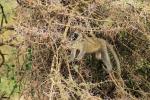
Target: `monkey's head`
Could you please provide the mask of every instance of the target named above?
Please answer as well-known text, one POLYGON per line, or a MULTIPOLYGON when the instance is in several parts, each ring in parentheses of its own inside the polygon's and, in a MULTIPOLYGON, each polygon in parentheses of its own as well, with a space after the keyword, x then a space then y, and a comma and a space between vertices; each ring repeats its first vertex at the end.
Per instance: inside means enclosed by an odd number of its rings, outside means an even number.
POLYGON ((78 37, 79 36, 78 33, 72 32, 71 32, 68 37, 69 37, 70 42, 71 41, 75 41, 78 37))

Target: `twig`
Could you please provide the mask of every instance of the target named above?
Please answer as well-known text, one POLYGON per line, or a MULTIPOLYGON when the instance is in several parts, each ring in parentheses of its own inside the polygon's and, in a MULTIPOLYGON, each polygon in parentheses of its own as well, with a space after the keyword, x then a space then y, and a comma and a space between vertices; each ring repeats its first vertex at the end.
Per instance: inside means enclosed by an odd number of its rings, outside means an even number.
POLYGON ((4 30, 2 29, 9 30, 15 30, 13 26, 3 26, 5 27, 0 27, 0 30, 4 30))
POLYGON ((3 54, 0 49, 0 53, 2 60, 1 64, 0 62, 0 67, 2 67, 2 66, 5 62, 5 57, 3 56, 7 54, 3 54))

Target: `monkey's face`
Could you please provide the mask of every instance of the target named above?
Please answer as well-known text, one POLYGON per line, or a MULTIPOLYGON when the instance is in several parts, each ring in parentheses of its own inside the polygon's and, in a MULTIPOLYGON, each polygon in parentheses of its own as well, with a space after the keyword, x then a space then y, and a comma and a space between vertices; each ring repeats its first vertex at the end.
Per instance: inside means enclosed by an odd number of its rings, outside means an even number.
POLYGON ((78 34, 74 32, 70 32, 70 34, 68 36, 69 41, 75 41, 77 39, 79 35, 78 34))

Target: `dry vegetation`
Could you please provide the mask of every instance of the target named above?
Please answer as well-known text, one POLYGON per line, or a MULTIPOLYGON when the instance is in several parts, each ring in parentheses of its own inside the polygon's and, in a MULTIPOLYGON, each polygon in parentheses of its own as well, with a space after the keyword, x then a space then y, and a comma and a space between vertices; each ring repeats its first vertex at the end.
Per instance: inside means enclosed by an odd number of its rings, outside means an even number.
POLYGON ((149 2, 145 2, 134 0, 130 0, 126 2, 122 0, 49 0, 25 0, 25 2, 20 1, 16 9, 16 13, 14 27, 20 44, 17 47, 16 62, 15 64, 18 84, 21 85, 21 91, 20 96, 22 100, 95 100, 110 99, 121 100, 136 100, 140 99, 147 100, 150 98, 150 32, 150 7, 149 2), (73 33, 85 34, 88 35, 93 34, 97 37, 106 39, 109 43, 113 45, 119 57, 122 71, 121 76, 122 81, 121 82, 117 75, 116 69, 114 66, 113 72, 116 77, 111 78, 103 68, 100 61, 95 59, 93 54, 88 54, 80 61, 75 61, 71 63, 68 62, 68 58, 70 54, 70 50, 67 47, 70 41, 66 38, 73 36, 73 33))

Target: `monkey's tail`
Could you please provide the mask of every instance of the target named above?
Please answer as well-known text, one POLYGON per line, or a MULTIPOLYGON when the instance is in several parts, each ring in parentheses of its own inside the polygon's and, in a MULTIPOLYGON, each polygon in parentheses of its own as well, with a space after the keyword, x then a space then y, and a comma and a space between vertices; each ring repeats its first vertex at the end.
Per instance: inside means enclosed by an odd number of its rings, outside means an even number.
MULTIPOLYGON (((120 62, 118 57, 115 51, 114 50, 112 45, 108 44, 108 46, 116 62, 117 68, 117 73, 120 81, 123 87, 125 86, 124 82, 121 76, 121 71, 120 62)), ((113 73, 113 77, 116 77, 114 75, 113 73)))

